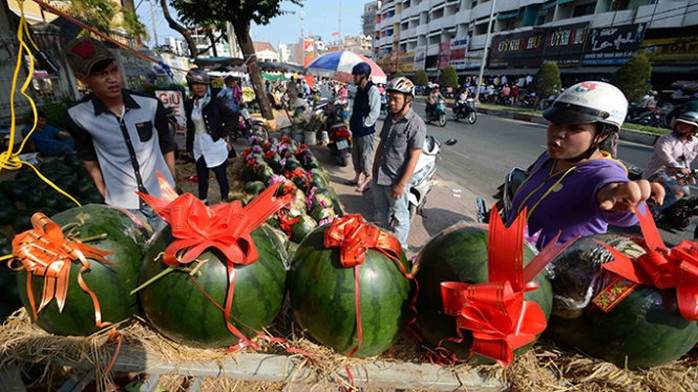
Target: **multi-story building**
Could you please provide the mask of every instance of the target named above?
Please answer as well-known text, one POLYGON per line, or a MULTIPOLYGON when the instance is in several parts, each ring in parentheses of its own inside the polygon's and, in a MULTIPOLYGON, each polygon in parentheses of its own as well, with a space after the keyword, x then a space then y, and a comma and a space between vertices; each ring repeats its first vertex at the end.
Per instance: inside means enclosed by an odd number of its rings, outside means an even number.
POLYGON ((357 36, 345 36, 343 42, 342 49, 366 56, 371 57, 372 45, 372 39, 371 35, 359 35, 357 36))
POLYGON ((376 16, 381 6, 382 1, 372 1, 364 4, 364 12, 362 16, 362 31, 363 35, 373 35, 376 29, 376 16))
POLYGON ((492 13, 492 34, 487 56, 486 74, 522 75, 535 73, 543 61, 556 61, 560 67, 562 75, 570 80, 593 76, 607 77, 626 61, 639 53, 645 53, 653 64, 653 82, 669 83, 679 78, 694 78, 698 70, 698 0, 384 0, 377 15, 374 49, 374 55, 386 71, 394 72, 400 69, 408 75, 418 69, 425 69, 430 76, 435 76, 447 65, 453 65, 461 76, 476 74, 482 62, 490 17, 492 13))
POLYGON ((254 47, 258 62, 279 62, 279 54, 273 47, 269 42, 253 42, 254 47))

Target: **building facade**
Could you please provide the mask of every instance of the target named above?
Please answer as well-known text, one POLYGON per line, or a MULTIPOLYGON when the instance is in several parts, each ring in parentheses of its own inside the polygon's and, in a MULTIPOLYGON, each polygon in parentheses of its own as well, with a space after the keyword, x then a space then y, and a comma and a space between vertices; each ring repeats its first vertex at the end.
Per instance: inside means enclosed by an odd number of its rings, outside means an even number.
POLYGON ((376 29, 376 16, 381 6, 382 1, 372 1, 364 4, 364 12, 362 16, 362 31, 363 35, 373 35, 376 29))
POLYGON ((488 23, 493 14, 491 42, 487 52, 486 75, 517 75, 535 73, 543 61, 555 61, 564 76, 609 76, 621 65, 639 53, 645 53, 653 64, 653 79, 666 80, 684 77, 693 78, 698 71, 698 0, 384 0, 376 17, 377 24, 374 39, 374 56, 386 72, 396 72, 398 68, 408 75, 419 69, 425 69, 430 76, 435 76, 447 65, 455 66, 460 76, 476 74, 484 58, 488 23))

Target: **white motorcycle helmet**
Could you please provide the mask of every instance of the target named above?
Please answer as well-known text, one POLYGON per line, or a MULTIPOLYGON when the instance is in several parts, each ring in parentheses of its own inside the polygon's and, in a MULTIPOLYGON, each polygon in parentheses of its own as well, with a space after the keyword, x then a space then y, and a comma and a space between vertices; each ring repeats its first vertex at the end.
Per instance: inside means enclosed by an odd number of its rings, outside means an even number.
POLYGON ((600 123, 605 124, 615 132, 618 132, 627 114, 628 102, 623 93, 616 87, 608 83, 595 81, 587 81, 573 85, 560 94, 551 107, 544 111, 543 117, 554 123, 567 124, 600 123))

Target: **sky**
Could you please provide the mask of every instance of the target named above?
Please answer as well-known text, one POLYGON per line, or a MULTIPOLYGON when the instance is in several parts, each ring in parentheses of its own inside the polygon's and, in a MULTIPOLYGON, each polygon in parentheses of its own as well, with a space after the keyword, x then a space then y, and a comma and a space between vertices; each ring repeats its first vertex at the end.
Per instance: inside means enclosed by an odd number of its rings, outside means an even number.
MULTIPOLYGON (((363 6, 368 1, 358 0, 303 0, 304 7, 297 6, 287 1, 282 2, 282 9, 293 13, 274 18, 268 25, 264 26, 251 25, 251 34, 254 41, 270 42, 276 49, 279 42, 286 43, 298 43, 301 33, 301 12, 304 17, 304 31, 305 35, 321 36, 324 41, 331 41, 336 38, 331 34, 340 30, 340 7, 341 9, 341 36, 360 34, 362 25, 361 17, 363 13, 363 6)), ((181 38, 180 34, 169 28, 159 6, 160 1, 156 1, 153 5, 157 35, 159 44, 164 44, 167 37, 181 38)), ((151 46, 154 42, 153 36, 151 8, 147 0, 136 0, 136 7, 141 21, 145 24, 150 36, 151 46)), ((171 14, 176 16, 176 12, 172 10, 171 14)))

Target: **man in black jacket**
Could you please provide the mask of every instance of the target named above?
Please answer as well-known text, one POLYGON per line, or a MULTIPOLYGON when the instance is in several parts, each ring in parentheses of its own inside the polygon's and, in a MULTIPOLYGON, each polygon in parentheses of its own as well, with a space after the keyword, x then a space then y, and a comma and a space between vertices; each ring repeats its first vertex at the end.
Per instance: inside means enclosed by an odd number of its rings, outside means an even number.
POLYGON ((359 192, 366 191, 370 186, 374 155, 375 125, 380 113, 380 93, 378 89, 369 79, 371 71, 370 65, 364 61, 355 65, 352 70, 354 81, 357 86, 357 90, 350 119, 350 127, 352 134, 352 160, 355 172, 355 179, 346 181, 346 185, 356 185, 359 192))

